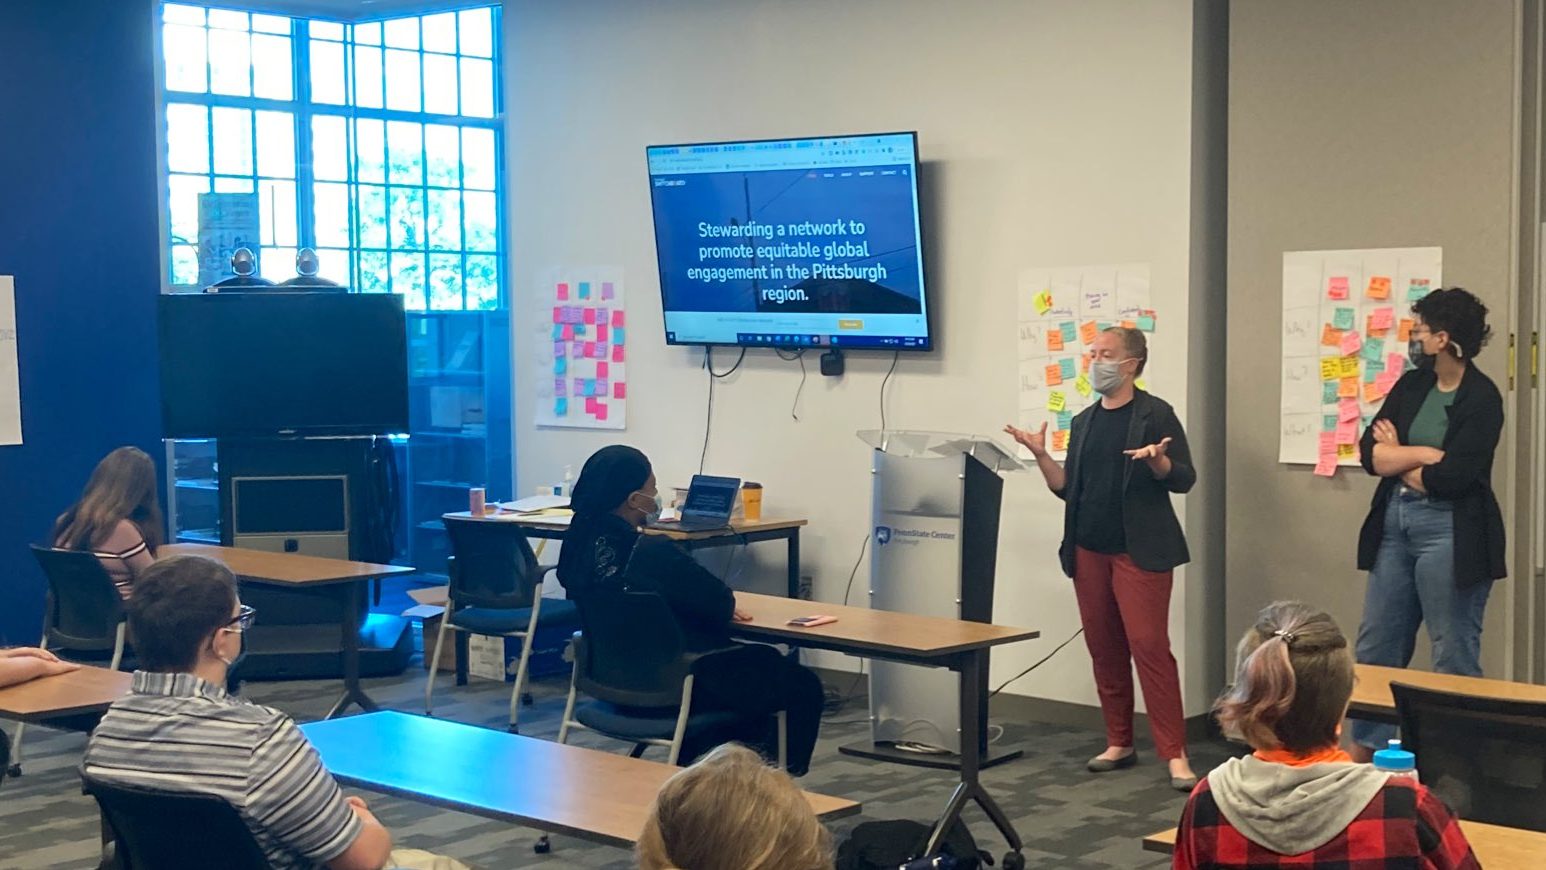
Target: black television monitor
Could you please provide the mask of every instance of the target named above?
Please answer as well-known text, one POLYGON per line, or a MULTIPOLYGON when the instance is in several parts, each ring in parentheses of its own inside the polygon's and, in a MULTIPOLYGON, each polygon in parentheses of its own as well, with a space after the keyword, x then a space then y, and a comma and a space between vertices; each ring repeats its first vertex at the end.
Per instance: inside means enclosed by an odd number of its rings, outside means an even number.
POLYGON ((667 344, 677 345, 870 348, 925 351, 932 349, 918 193, 916 132, 654 146, 646 148, 667 344))
POLYGON ((266 291, 247 293, 171 294, 159 298, 160 365, 164 435, 169 438, 387 434, 405 432, 408 427, 406 328, 402 297, 389 294, 266 291))

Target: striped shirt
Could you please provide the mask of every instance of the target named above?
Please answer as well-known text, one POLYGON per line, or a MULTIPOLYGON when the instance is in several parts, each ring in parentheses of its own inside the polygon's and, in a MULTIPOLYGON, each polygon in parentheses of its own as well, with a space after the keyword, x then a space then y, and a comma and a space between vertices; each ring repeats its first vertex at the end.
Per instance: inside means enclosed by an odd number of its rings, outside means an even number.
POLYGON ((171 674, 136 671, 129 694, 112 705, 89 740, 82 767, 84 776, 103 782, 219 796, 237 810, 251 830, 274 868, 312 868, 340 856, 364 829, 338 785, 292 720, 282 712, 228 696, 225 690, 188 673, 171 674))
MULTIPOLYGON (((125 519, 118 522, 109 536, 90 550, 107 572, 122 597, 126 600, 131 596, 133 580, 154 562, 155 557, 138 526, 131 520, 125 519)), ((66 547, 65 543, 61 540, 55 542, 55 547, 66 547)))

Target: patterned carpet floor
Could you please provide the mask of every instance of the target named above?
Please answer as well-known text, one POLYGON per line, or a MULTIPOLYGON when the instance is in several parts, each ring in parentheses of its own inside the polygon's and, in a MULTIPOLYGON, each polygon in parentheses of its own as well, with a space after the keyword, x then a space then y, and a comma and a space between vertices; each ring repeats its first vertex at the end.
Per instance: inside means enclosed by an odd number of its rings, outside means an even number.
MULTIPOLYGON (((984 772, 983 779, 1025 839, 1027 866, 1079 870, 1168 867, 1168 859, 1140 851, 1141 836, 1175 825, 1185 797, 1169 789, 1164 769, 1145 740, 1139 743, 1144 762, 1133 769, 1096 776, 1084 772, 1084 761, 1104 746, 1098 731, 993 719, 1004 730, 996 745, 1024 749, 1024 757, 984 772)), ((35 727, 27 729, 24 776, 0 784, 0 869, 94 868, 99 854, 99 824, 94 802, 80 793, 77 771, 85 736, 35 727)), ((444 811, 407 800, 363 792, 398 844, 451 855, 481 868, 630 868, 628 852, 555 835, 549 855, 533 854, 534 831, 465 814, 444 811)), ((864 734, 864 700, 858 697, 828 715, 810 774, 801 781, 806 789, 862 801, 864 814, 834 824, 837 837, 865 819, 933 820, 948 799, 954 780, 950 772, 868 761, 839 754, 836 748, 864 734)), ((508 687, 479 679, 459 688, 445 675, 437 683, 436 715, 458 721, 503 729, 508 703, 508 687)), ((320 717, 338 694, 335 680, 247 684, 246 696, 307 721, 320 717)), ((522 713, 522 732, 533 737, 555 739, 567 681, 551 676, 532 685, 536 703, 522 713)), ((367 681, 368 691, 386 708, 421 713, 425 672, 416 664, 401 676, 367 681)), ((982 812, 972 807, 965 818, 980 846, 999 856, 1006 845, 982 812)), ((1193 746, 1198 771, 1206 771, 1230 754, 1227 744, 1193 746)), ((616 752, 626 752, 627 746, 581 732, 574 742, 616 752)), ((532 789, 564 789, 564 782, 533 782, 532 789)))

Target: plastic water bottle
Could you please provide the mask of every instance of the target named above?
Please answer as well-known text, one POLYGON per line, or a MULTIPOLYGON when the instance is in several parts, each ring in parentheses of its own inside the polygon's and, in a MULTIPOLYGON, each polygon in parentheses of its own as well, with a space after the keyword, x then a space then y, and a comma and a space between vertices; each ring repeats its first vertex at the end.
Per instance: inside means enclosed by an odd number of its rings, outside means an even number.
POLYGON ((1412 752, 1404 750, 1400 739, 1390 739, 1386 749, 1374 752, 1373 763, 1375 768, 1392 776, 1408 778, 1415 782, 1418 778, 1415 763, 1415 756, 1412 752))
POLYGON ((554 494, 566 497, 572 495, 573 472, 572 465, 565 465, 564 470, 564 476, 562 486, 562 491, 554 494))

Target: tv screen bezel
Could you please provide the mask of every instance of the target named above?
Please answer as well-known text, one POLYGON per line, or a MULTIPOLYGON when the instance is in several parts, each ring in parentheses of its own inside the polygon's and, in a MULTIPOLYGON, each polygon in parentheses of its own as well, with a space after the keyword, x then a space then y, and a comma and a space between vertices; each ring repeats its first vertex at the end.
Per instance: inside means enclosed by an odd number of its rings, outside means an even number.
POLYGON ((920 273, 920 293, 925 323, 925 333, 919 344, 911 346, 848 345, 828 343, 817 345, 794 345, 775 342, 713 342, 673 340, 666 320, 668 313, 665 302, 666 276, 660 256, 661 242, 658 223, 655 219, 656 187, 650 183, 651 215, 661 302, 662 330, 667 346, 717 348, 770 348, 783 350, 840 351, 845 354, 852 352, 885 352, 926 353, 935 351, 934 318, 925 229, 921 163, 918 147, 918 133, 915 129, 891 131, 788 137, 652 144, 644 146, 646 179, 651 177, 649 170, 649 150, 657 148, 682 148, 724 145, 752 145, 770 142, 786 142, 891 136, 909 136, 913 145, 912 165, 913 169, 916 217, 918 228, 918 258, 920 273))
POLYGON ((158 390, 161 408, 162 437, 168 440, 222 438, 231 439, 321 437, 358 437, 402 434, 408 432, 411 424, 411 408, 406 311, 402 297, 395 294, 340 293, 335 291, 285 290, 268 288, 257 291, 214 293, 163 293, 158 300, 158 390), (185 304, 224 304, 228 305, 263 304, 281 297, 298 297, 302 296, 351 297, 375 297, 395 299, 394 313, 402 327, 398 346, 402 351, 403 386, 402 390, 401 425, 397 421, 342 425, 280 425, 256 427, 210 428, 207 432, 199 428, 174 427, 168 392, 165 388, 165 373, 175 344, 168 333, 170 325, 163 312, 167 307, 185 304))

